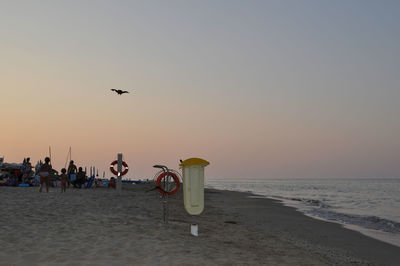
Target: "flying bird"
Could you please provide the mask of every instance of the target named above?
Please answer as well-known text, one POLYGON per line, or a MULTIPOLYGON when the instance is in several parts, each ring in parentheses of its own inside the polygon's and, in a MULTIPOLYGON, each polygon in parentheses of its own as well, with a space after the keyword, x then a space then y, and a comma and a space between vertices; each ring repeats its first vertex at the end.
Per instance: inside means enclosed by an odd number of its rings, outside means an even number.
POLYGON ((118 95, 121 95, 125 93, 130 93, 128 91, 124 91, 119 89, 111 89, 111 91, 115 91, 118 95))

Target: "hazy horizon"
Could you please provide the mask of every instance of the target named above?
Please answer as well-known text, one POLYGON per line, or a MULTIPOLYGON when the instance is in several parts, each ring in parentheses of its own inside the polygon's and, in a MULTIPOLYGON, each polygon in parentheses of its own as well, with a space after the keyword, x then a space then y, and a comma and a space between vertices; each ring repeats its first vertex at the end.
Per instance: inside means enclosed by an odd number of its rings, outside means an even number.
POLYGON ((152 178, 156 171, 151 165, 164 164, 178 171, 179 160, 197 156, 211 162, 206 171, 206 178, 349 178, 400 177, 400 16, 400 1, 225 1, 0 1, 0 8, 0 98, 1 129, 0 138, 0 157, 5 156, 5 161, 19 163, 26 157, 31 157, 33 164, 48 155, 48 146, 52 148, 53 165, 58 171, 64 166, 68 151, 72 146, 72 159, 80 166, 95 166, 109 175, 108 166, 121 151, 130 167, 129 178, 152 178), (112 88, 126 89, 131 93, 119 96, 112 92, 112 88))

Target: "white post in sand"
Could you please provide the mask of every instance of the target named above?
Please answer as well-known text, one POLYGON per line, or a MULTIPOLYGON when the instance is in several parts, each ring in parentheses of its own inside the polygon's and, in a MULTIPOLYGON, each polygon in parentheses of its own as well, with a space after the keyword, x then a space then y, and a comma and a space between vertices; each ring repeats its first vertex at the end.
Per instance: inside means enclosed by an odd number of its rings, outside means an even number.
POLYGON ((122 163, 123 155, 122 153, 118 153, 118 163, 117 170, 118 174, 117 181, 117 190, 120 196, 122 195, 122 178, 121 174, 122 170, 122 163))
POLYGON ((191 233, 192 235, 197 237, 198 235, 198 225, 197 221, 196 216, 192 216, 191 231, 191 233))

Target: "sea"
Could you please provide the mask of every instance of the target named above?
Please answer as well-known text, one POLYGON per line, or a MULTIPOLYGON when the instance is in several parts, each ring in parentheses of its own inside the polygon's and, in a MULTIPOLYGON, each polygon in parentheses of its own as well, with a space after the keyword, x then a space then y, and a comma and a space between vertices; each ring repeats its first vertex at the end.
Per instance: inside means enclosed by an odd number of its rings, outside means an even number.
POLYGON ((279 200, 285 205, 294 207, 299 211, 309 216, 316 218, 341 224, 347 228, 357 231, 374 238, 400 247, 400 178, 389 179, 379 178, 375 179, 244 179, 240 180, 234 179, 210 179, 206 180, 205 187, 226 190, 248 192, 265 197, 279 200))

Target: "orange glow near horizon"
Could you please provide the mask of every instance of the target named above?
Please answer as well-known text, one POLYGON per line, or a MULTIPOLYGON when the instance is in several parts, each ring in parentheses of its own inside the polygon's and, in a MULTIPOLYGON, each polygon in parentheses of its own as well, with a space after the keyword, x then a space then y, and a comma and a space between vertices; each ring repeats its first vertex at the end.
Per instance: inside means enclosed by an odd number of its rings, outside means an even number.
MULTIPOLYGON (((372 19, 358 8, 351 9, 340 3, 310 4, 270 2, 241 2, 235 3, 211 2, 159 3, 159 7, 145 2, 81 3, 57 2, 45 4, 36 3, 8 3, 0 13, 1 54, 0 69, 0 157, 4 156, 7 162, 21 162, 26 157, 31 157, 33 163, 48 156, 48 146, 52 148, 53 166, 58 170, 64 167, 69 147, 78 166, 95 166, 109 177, 108 165, 121 151, 130 167, 128 178, 151 178, 156 171, 151 165, 162 163, 177 170, 180 158, 199 157, 211 162, 206 171, 207 178, 379 177, 399 177, 400 143, 398 71, 400 64, 398 18, 372 19), (116 95, 110 88, 121 88, 131 92, 121 96, 116 95)), ((393 10, 389 6, 371 4, 370 12, 393 10)))

